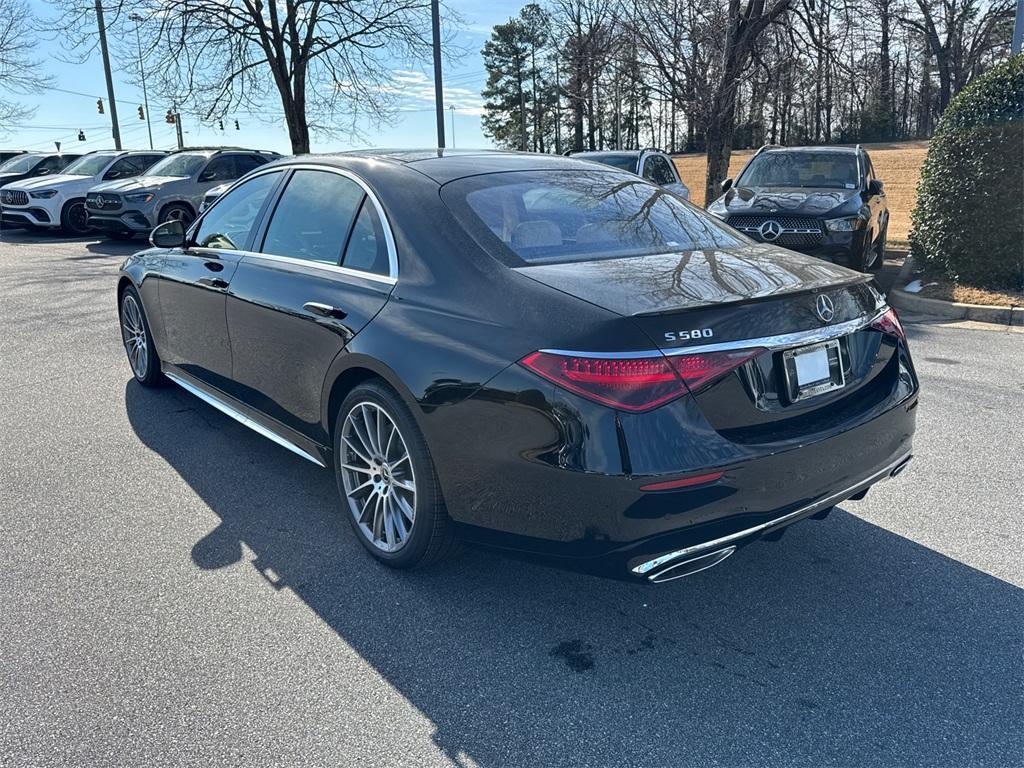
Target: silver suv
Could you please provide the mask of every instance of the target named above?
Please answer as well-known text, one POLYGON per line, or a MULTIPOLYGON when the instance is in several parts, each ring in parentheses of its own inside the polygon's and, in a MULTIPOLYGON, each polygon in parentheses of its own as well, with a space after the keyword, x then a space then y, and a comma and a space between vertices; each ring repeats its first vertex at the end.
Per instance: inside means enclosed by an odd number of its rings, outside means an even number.
POLYGON ((236 179, 281 156, 274 152, 231 148, 200 148, 182 150, 171 154, 151 168, 146 175, 131 179, 94 185, 87 193, 86 202, 90 226, 116 239, 129 239, 138 234, 148 234, 156 225, 169 220, 180 220, 187 226, 196 218, 205 194, 211 188, 236 179))
POLYGON ((670 156, 661 150, 653 149, 635 150, 584 151, 570 153, 570 157, 597 162, 637 174, 660 186, 669 190, 689 201, 689 190, 683 182, 670 156))

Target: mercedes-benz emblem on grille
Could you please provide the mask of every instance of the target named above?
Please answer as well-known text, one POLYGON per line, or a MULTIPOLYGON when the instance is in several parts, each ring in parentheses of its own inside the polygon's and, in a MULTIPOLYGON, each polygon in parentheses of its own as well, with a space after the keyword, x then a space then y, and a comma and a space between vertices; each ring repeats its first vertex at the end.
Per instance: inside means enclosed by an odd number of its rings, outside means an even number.
POLYGON ((765 220, 760 226, 758 231, 762 239, 766 241, 774 241, 782 232, 782 227, 780 223, 774 220, 765 220))
POLYGON ((93 201, 94 207, 102 209, 106 203, 105 199, 101 196, 97 196, 93 201))
POLYGON ((815 304, 816 311, 820 319, 826 323, 831 322, 835 315, 835 310, 832 300, 827 296, 822 294, 817 297, 815 304))

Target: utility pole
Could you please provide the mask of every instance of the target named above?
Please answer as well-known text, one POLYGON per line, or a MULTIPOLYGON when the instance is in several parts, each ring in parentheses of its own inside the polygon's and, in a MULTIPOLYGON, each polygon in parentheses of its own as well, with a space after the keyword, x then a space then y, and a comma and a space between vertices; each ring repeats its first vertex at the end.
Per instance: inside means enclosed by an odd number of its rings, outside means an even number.
POLYGON ((1011 50, 1014 55, 1020 54, 1022 50, 1022 39, 1024 39, 1024 0, 1018 0, 1017 5, 1014 29, 1013 33, 1011 50))
POLYGON ((137 40, 139 62, 144 100, 145 113, 147 125, 150 149, 154 148, 153 142, 150 111, 148 101, 148 96, 142 52, 139 28, 144 19, 140 14, 130 14, 128 18, 136 23, 135 29, 137 40))
POLYGON ((445 136, 441 54, 440 22, 439 15, 439 0, 431 0, 431 10, 435 99, 435 105, 437 132, 437 146, 439 150, 445 148, 445 136))
POLYGON ((555 73, 556 97, 555 114, 556 118, 555 123, 555 150, 556 154, 561 155, 562 151, 561 144, 561 100, 560 77, 558 53, 556 49, 555 60, 555 73))
POLYGON ((449 105, 449 109, 451 117, 451 145, 453 149, 455 146, 455 105, 449 105))
POLYGON ((112 134, 116 151, 122 149, 112 77, 106 33, 101 0, 96 0, 95 7, 98 25, 101 54, 103 63, 112 124, 112 134))
POLYGON ((183 137, 183 132, 180 112, 179 112, 176 104, 172 105, 172 110, 174 117, 174 122, 176 130, 177 147, 180 151, 184 146, 183 137))

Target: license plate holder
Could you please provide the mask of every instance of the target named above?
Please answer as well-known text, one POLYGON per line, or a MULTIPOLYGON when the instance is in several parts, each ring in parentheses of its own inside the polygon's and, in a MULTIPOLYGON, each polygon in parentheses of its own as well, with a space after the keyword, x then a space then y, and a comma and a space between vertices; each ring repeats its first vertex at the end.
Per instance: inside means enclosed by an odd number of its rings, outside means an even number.
POLYGON ((839 339, 783 351, 783 362, 791 403, 829 392, 845 386, 845 377, 843 369, 841 345, 839 339))

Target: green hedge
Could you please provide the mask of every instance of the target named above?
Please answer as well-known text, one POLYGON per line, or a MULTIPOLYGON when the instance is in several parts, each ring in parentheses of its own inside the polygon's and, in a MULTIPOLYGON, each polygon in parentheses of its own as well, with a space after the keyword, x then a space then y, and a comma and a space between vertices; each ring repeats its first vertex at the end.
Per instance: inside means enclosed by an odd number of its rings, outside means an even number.
POLYGON ((941 118, 929 147, 918 187, 917 204, 912 214, 911 247, 915 260, 933 274, 945 276, 966 285, 995 289, 1024 290, 1024 53, 994 67, 972 81, 951 103, 941 118))

